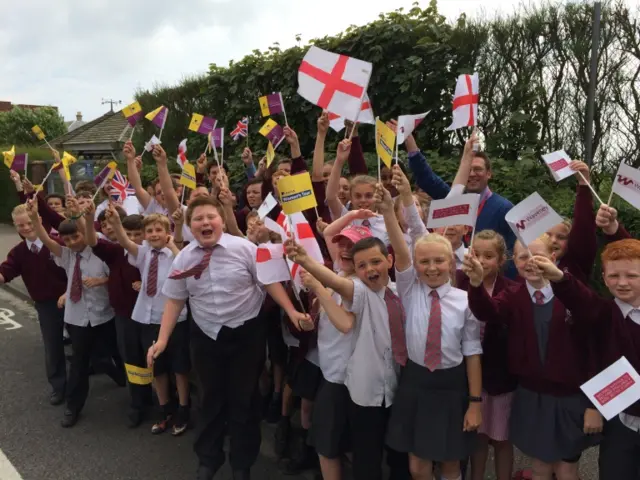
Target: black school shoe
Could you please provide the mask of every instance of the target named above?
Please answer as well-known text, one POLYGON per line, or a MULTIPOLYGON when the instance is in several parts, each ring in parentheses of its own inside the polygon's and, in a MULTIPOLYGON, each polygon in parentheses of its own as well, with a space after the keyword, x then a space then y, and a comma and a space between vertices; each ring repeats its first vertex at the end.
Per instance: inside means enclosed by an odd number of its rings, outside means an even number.
POLYGON ((154 435, 162 434, 171 426, 173 415, 173 409, 170 401, 169 403, 161 407, 162 409, 161 420, 157 422, 152 426, 151 433, 154 435))
POLYGON ((145 411, 140 409, 135 409, 131 408, 127 413, 128 423, 128 428, 132 429, 136 428, 142 424, 145 418, 145 411))
POLYGON ((184 406, 180 405, 175 416, 173 417, 172 436, 178 436, 182 434, 187 430, 190 418, 190 410, 189 406, 184 406))
POLYGON ((319 460, 314 448, 306 444, 308 431, 304 430, 296 437, 293 448, 291 459, 284 467, 282 471, 283 475, 298 475, 304 471, 316 468, 319 466, 319 460))
POLYGON ((64 428, 70 428, 74 426, 77 422, 78 420, 78 413, 75 412, 68 408, 66 408, 64 412, 64 415, 62 420, 61 421, 61 426, 64 428))
POLYGON ((58 406, 64 403, 65 397, 64 393, 54 391, 50 394, 49 401, 50 405, 54 406, 58 406))
POLYGON ((279 421, 274 435, 274 450, 276 455, 278 459, 282 459, 286 456, 288 448, 291 430, 290 417, 282 416, 279 421))

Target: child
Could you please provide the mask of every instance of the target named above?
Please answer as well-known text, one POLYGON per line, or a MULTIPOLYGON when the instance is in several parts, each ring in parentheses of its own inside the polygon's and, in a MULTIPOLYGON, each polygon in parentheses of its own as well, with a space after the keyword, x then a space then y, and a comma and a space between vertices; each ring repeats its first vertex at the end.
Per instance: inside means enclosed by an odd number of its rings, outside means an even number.
MULTIPOLYGON (((342 332, 354 331, 355 338, 352 353, 347 364, 345 382, 350 395, 348 411, 352 437, 353 463, 353 475, 356 480, 379 480, 383 477, 381 465, 387 421, 397 384, 398 368, 406 358, 406 349, 403 332, 404 316, 399 300, 392 290, 395 286, 389 282, 388 271, 392 264, 392 259, 382 241, 374 236, 357 242, 351 252, 357 278, 343 278, 308 257, 303 248, 290 240, 284 244, 289 258, 306 270, 326 287, 332 289, 340 295, 347 310, 356 316, 346 318, 344 323, 336 326, 342 332)), ((391 468, 391 479, 409 478, 406 456, 390 449, 386 458, 391 468)))
POLYGON ((5 261, 0 266, 0 283, 4 284, 21 275, 30 296, 34 301, 44 346, 46 376, 52 388, 49 398, 50 405, 59 405, 63 403, 67 382, 66 364, 63 340, 64 318, 64 311, 58 307, 59 299, 64 296, 67 282, 65 272, 53 262, 49 249, 38 238, 37 233, 27 211, 27 206, 23 204, 15 207, 12 212, 12 217, 17 233, 24 239, 10 250, 5 261))
MULTIPOLYGON (((517 383, 515 377, 509 373, 507 329, 505 325, 495 324, 482 324, 480 329, 483 349, 482 366, 482 401, 482 423, 479 430, 479 445, 471 458, 472 480, 483 480, 488 454, 489 443, 493 444, 495 455, 495 470, 498 480, 510 480, 512 476, 513 454, 513 447, 509 440, 508 430, 512 399, 517 383)), ((515 282, 506 278, 502 273, 507 257, 506 243, 500 234, 491 230, 484 230, 474 234, 473 253, 483 266, 483 285, 488 294, 494 297, 504 290, 515 286, 515 282)), ((461 271, 457 271, 456 286, 466 291, 469 285, 468 277, 461 271)))
MULTIPOLYGON (((86 222, 86 242, 92 249, 94 254, 109 266, 109 278, 107 286, 110 301, 115 313, 115 322, 118 344, 121 356, 127 364, 143 368, 146 364, 146 351, 143 347, 140 325, 131 320, 133 310, 139 295, 133 285, 141 281, 140 272, 135 266, 130 265, 127 252, 118 244, 115 232, 105 217, 108 209, 100 213, 102 231, 107 235, 107 239, 98 238, 93 221, 86 222)), ((130 407, 127 415, 129 420, 129 427, 134 428, 140 425, 143 421, 146 408, 150 406, 152 402, 151 389, 149 385, 140 385, 130 382, 129 386, 130 396, 130 407)), ((141 246, 143 231, 142 216, 138 215, 125 216, 124 212, 120 207, 116 207, 124 228, 130 240, 141 246)), ((94 208, 92 203, 87 211, 88 218, 92 217, 94 208)))
POLYGON ((533 459, 534 475, 541 479, 550 479, 553 473, 561 479, 577 479, 579 459, 583 450, 597 442, 598 436, 587 436, 585 432, 592 433, 592 425, 600 420, 598 412, 591 408, 579 387, 587 380, 587 367, 584 360, 585 344, 575 334, 571 319, 562 303, 555 300, 552 288, 531 259, 532 255, 545 257, 556 262, 549 237, 545 234, 525 247, 518 241, 514 248, 514 262, 519 274, 526 281, 511 289, 504 290, 492 298, 483 285, 484 270, 479 260, 471 253, 465 257, 464 271, 470 279, 469 304, 473 313, 483 322, 501 323, 508 326, 509 367, 519 382, 513 401, 510 422, 510 439, 517 448, 533 459))
MULTIPOLYGON (((615 299, 603 299, 588 288, 574 276, 561 270, 543 257, 534 257, 535 264, 552 283, 553 291, 572 312, 576 318, 593 326, 601 334, 602 370, 624 356, 636 370, 640 369, 640 240, 627 239, 608 244, 601 256, 604 282, 615 299)), ((600 476, 601 480, 633 479, 637 478, 640 465, 638 431, 640 423, 640 402, 636 402, 618 416, 607 423, 604 438, 600 447, 600 476)))
MULTIPOLYGON (((212 197, 194 199, 187 208, 186 221, 195 239, 178 254, 172 265, 172 271, 161 292, 167 296, 160 330, 156 343, 149 349, 147 361, 150 365, 165 349, 180 314, 188 297, 192 316, 190 337, 194 369, 200 380, 202 409, 199 418, 202 429, 195 442, 195 449, 200 463, 197 479, 212 480, 216 472, 226 462, 223 447, 224 435, 228 425, 231 441, 230 461, 235 478, 246 480, 259 452, 260 440, 258 380, 263 369, 266 338, 266 321, 259 314, 265 296, 257 279, 256 262, 257 247, 246 239, 224 234, 223 208, 212 197)), ((297 313, 280 283, 274 283, 263 287, 287 313, 295 325, 309 321, 308 315, 297 313)))
POLYGON ((442 477, 449 479, 460 479, 460 460, 466 459, 470 453, 475 439, 475 432, 481 423, 482 379, 480 356, 482 352, 479 323, 470 312, 465 292, 451 286, 450 278, 453 256, 450 242, 439 234, 429 234, 418 239, 414 244, 413 262, 393 209, 393 201, 389 192, 379 187, 376 200, 385 222, 395 254, 395 266, 398 292, 407 316, 405 329, 408 360, 401 376, 388 427, 387 444, 396 450, 409 453, 409 468, 414 479, 431 479, 434 461, 442 462, 442 477))
MULTIPOLYGON (((69 428, 75 425, 88 395, 89 387, 89 372, 92 358, 101 360, 107 373, 120 385, 125 385, 124 372, 121 365, 115 365, 111 359, 117 348, 116 336, 113 322, 114 314, 109 302, 106 284, 108 280, 108 268, 87 246, 83 232, 84 228, 80 217, 78 223, 67 219, 60 224, 58 230, 65 247, 51 239, 43 227, 38 214, 37 201, 31 199, 28 204, 28 212, 38 237, 54 256, 54 261, 67 272, 67 285, 64 321, 72 343, 73 351, 66 392, 66 407, 61 424, 63 428, 69 428), (96 351, 103 348, 107 355, 97 355, 96 351)), ((67 203, 73 213, 78 212, 77 201, 68 196, 67 203)))
POLYGON ((52 210, 61 215, 64 215, 65 207, 65 199, 63 195, 53 193, 46 196, 45 200, 47 204, 52 210))
MULTIPOLYGON (((133 321, 140 323, 140 337, 144 351, 149 349, 158 335, 166 298, 162 293, 162 288, 170 271, 172 262, 179 251, 172 242, 170 235, 170 224, 168 218, 159 214, 152 214, 143 218, 145 244, 139 245, 129 239, 114 207, 110 206, 107 211, 107 220, 112 227, 119 243, 128 253, 129 263, 139 269, 142 279, 142 284, 131 317, 133 321)), ((189 419, 189 383, 188 376, 190 369, 188 327, 186 322, 187 310, 183 307, 178 316, 176 326, 167 349, 154 363, 154 385, 162 412, 162 419, 153 425, 151 431, 153 435, 163 433, 172 423, 172 434, 176 436, 185 432, 189 419), (179 406, 176 413, 171 400, 169 373, 175 374, 176 383, 179 399, 179 406)))

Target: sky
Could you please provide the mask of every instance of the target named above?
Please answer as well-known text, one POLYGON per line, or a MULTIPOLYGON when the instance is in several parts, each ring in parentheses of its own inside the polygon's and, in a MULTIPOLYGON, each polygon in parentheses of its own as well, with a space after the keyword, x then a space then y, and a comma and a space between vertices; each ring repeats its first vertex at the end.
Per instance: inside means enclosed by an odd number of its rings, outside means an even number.
MULTIPOLYGON (((301 34, 303 44, 311 39, 338 33, 352 24, 361 25, 377 18, 379 13, 402 7, 409 9, 415 0, 243 0, 54 0, 27 0, 22 2, 0 0, 1 33, 0 38, 0 58, 3 64, 0 76, 0 100, 18 103, 57 106, 66 120, 74 120, 77 112, 82 112, 85 121, 92 120, 110 109, 101 103, 104 98, 123 102, 117 109, 132 102, 136 89, 177 83, 186 76, 205 73, 210 63, 226 66, 231 59, 238 60, 255 49, 264 50, 277 41, 284 48, 294 45, 296 35, 301 34)), ((439 11, 453 21, 462 11, 471 16, 512 12, 523 0, 438 0, 439 11)), ((419 0, 420 6, 427 7, 429 0, 419 0)), ((528 5, 539 0, 525 0, 528 5)))

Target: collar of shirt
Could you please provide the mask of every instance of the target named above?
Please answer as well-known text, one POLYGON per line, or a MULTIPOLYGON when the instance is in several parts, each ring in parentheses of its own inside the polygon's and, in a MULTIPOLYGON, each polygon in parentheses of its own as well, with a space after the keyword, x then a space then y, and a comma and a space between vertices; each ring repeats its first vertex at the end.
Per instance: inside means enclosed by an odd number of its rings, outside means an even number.
MULTIPOLYGON (((217 242, 212 246, 214 247, 218 246, 218 245, 224 248, 228 247, 231 240, 229 234, 223 232, 217 242)), ((201 248, 205 248, 197 239, 193 239, 195 240, 190 244, 194 244, 201 248)))
POLYGON ((463 243, 454 252, 455 257, 461 262, 464 261, 464 257, 467 251, 463 243))
POLYGON ((74 254, 79 253, 80 253, 81 257, 85 259, 88 259, 90 256, 92 252, 92 251, 91 247, 87 246, 80 252, 73 252, 74 254))
POLYGON ((626 318, 628 315, 631 320, 640 325, 640 308, 636 308, 631 305, 616 298, 615 302, 621 311, 624 318, 626 318))
POLYGON ((451 290, 452 286, 450 282, 448 282, 436 288, 435 289, 427 286, 426 291, 427 289, 427 296, 430 296, 431 292, 435 290, 438 294, 438 297, 441 299, 447 295, 451 290))
MULTIPOLYGON (((167 247, 164 247, 164 248, 157 250, 161 253, 162 253, 168 257, 171 257, 173 254, 171 250, 167 247)), ((150 251, 152 252, 157 249, 154 249, 152 248, 150 251)))
POLYGON ((44 246, 42 241, 38 238, 34 241, 27 240, 25 239, 27 247, 30 250, 33 244, 34 245, 35 244, 39 251, 40 250, 44 247, 42 246, 44 246))
POLYGON ((548 283, 543 287, 539 289, 535 288, 529 284, 527 280, 526 285, 530 296, 533 303, 536 303, 536 298, 535 300, 534 294, 537 290, 541 291, 544 296, 543 303, 546 304, 554 297, 553 289, 550 283, 548 283))

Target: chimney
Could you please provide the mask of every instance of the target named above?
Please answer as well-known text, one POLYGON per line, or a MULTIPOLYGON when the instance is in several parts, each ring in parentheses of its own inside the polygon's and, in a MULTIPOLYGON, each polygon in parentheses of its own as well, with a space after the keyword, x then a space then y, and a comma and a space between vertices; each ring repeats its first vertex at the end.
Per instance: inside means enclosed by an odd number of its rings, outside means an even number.
POLYGON ((78 121, 82 121, 82 114, 81 112, 77 112, 76 116, 76 120, 78 121))

